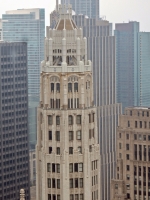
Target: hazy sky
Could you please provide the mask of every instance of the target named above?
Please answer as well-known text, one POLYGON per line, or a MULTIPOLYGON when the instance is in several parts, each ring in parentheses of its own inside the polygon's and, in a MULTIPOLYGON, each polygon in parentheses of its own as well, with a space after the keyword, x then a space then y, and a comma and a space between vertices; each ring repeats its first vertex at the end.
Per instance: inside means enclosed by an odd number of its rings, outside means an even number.
MULTIPOLYGON (((150 31, 150 0, 100 0, 100 15, 102 16, 106 16, 106 19, 113 23, 113 24, 131 21, 139 21, 140 23, 140 30, 143 31, 150 31)), ((54 9, 55 5, 55 0, 12 0, 0 0, 0 17, 7 10, 17 9, 26 8, 45 8, 46 10, 46 25, 49 25, 49 13, 54 9)))

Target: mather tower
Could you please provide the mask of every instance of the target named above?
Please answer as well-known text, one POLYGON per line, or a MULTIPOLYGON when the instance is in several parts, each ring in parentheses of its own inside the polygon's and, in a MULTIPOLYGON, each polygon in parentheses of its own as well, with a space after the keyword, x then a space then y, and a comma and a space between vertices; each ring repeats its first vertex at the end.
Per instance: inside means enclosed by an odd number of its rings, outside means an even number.
POLYGON ((97 127, 97 120, 96 109, 93 104, 93 92, 92 67, 91 61, 87 60, 87 42, 85 37, 83 39, 82 30, 77 27, 72 19, 72 11, 71 6, 66 7, 66 6, 59 5, 59 20, 54 30, 47 28, 47 35, 45 41, 45 59, 41 64, 40 105, 38 109, 37 144, 36 150, 37 156, 37 200, 100 200, 100 187, 99 183, 100 177, 100 160, 97 127))

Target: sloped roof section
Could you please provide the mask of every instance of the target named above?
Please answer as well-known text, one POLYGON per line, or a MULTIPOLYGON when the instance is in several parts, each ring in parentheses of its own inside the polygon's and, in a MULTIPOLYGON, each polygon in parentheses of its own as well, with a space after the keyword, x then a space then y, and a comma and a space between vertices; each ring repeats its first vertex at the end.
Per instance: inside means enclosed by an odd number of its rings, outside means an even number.
POLYGON ((74 30, 76 27, 77 29, 77 27, 73 21, 72 19, 60 19, 58 23, 59 24, 57 24, 55 29, 58 30, 64 30, 62 29, 69 30, 74 30))

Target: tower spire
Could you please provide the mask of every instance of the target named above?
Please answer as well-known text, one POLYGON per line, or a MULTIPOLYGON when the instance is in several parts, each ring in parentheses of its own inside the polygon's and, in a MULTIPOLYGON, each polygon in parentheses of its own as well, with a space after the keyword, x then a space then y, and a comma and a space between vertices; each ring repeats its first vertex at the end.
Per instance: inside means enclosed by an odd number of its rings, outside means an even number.
POLYGON ((56 0, 56 11, 58 11, 58 6, 59 2, 60 1, 56 0))

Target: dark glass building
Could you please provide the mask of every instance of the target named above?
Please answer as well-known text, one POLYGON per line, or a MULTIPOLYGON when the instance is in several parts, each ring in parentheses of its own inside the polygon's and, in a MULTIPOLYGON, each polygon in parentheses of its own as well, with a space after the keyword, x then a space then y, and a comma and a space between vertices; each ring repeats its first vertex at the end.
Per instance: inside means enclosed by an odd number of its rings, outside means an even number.
POLYGON ((27 44, 24 42, 0 42, 0 200, 19 200, 20 198, 19 194, 21 187, 25 189, 26 196, 26 200, 30 200, 29 179, 29 155, 28 148, 29 150, 28 137, 28 101, 27 78, 27 44))

